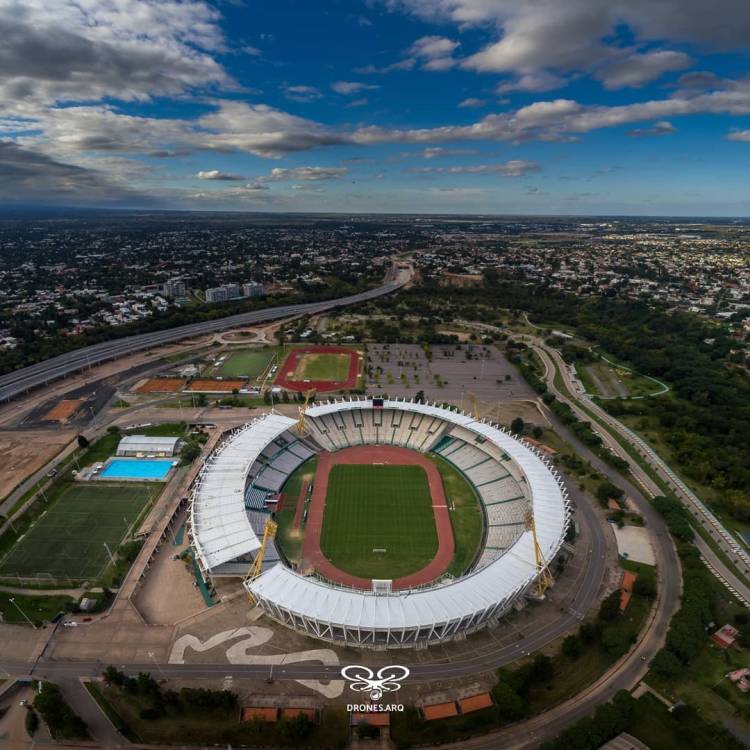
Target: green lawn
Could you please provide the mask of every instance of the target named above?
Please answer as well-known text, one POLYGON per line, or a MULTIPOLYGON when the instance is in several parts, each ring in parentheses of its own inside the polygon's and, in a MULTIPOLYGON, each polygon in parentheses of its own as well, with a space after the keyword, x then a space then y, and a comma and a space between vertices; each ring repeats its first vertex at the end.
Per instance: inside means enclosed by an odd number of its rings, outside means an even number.
POLYGON ((418 466, 337 465, 331 470, 321 537, 321 548, 326 557, 343 571, 366 578, 397 578, 421 569, 436 555, 438 543, 426 473, 418 466))
POLYGON ((0 591, 0 611, 4 622, 23 624, 27 624, 27 620, 23 615, 36 624, 44 621, 48 621, 61 611, 65 611, 66 605, 73 605, 76 600, 68 596, 52 595, 26 595, 16 594, 0 591), (11 597, 15 602, 10 602, 11 597))
POLYGON ((311 353, 301 356, 294 374, 294 380, 307 380, 342 381, 348 378, 351 356, 343 353, 311 353))
POLYGON ((441 475, 448 503, 451 507, 450 514, 455 543, 455 552, 453 561, 448 569, 450 573, 456 576, 462 575, 477 556, 482 540, 484 523, 482 511, 474 489, 459 471, 439 456, 432 454, 426 456, 435 463, 441 475))
POLYGON ((292 527, 298 499, 302 484, 305 479, 311 482, 314 480, 318 457, 314 455, 297 468, 288 478, 282 489, 285 499, 282 508, 276 515, 278 526, 276 540, 287 559, 299 563, 303 534, 294 535, 292 527))
POLYGON ((218 369, 217 374, 223 377, 245 377, 252 378, 256 377, 263 372, 276 352, 276 348, 268 348, 264 349, 247 349, 239 350, 229 353, 227 357, 218 369))
POLYGON ((99 482, 68 484, 29 530, 20 539, 0 563, 0 576, 43 577, 57 579, 87 580, 97 578, 109 562, 105 542, 114 554, 130 528, 146 505, 159 493, 162 487, 139 484, 110 484, 99 482))

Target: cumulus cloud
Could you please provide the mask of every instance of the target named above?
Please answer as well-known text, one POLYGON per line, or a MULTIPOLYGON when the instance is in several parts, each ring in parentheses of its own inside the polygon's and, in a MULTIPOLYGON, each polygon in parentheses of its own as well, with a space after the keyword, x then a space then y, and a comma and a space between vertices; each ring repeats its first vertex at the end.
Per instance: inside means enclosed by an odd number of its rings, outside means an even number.
POLYGON ((321 181, 338 179, 348 173, 348 168, 322 167, 297 167, 293 168, 274 168, 266 178, 260 178, 272 181, 301 180, 304 181, 321 181))
POLYGON ((607 89, 616 89, 626 87, 638 87, 658 78, 666 72, 671 72, 683 69, 689 66, 693 62, 689 56, 681 52, 664 50, 641 54, 635 53, 606 65, 596 74, 607 89))
POLYGON ((342 95, 351 96, 359 93, 365 90, 373 90, 379 88, 379 86, 372 84, 368 84, 360 82, 342 81, 336 81, 331 86, 332 90, 342 95))
POLYGON ((409 50, 410 57, 420 61, 423 69, 427 70, 438 71, 450 69, 456 64, 456 60, 452 56, 459 43, 442 36, 426 36, 418 39, 412 44, 409 50))
POLYGON ((659 121, 650 127, 642 128, 635 128, 628 131, 628 135, 632 137, 638 137, 659 136, 670 135, 676 132, 676 128, 668 121, 659 121))
POLYGON ((459 174, 496 175, 507 177, 519 177, 532 172, 540 171, 540 166, 537 162, 526 160, 510 160, 504 163, 446 167, 427 167, 413 168, 408 170, 415 173, 426 174, 454 175, 459 174))
POLYGON ((727 139, 732 141, 745 142, 750 142, 750 130, 733 130, 727 135, 727 139))
POLYGON ((224 48, 218 12, 207 3, 199 0, 120 0, 116 3, 103 3, 96 0, 57 0, 53 8, 44 0, 0 0, 0 110, 23 112, 60 101, 91 102, 111 97, 127 101, 146 100, 154 96, 174 96, 199 87, 234 86, 234 82, 212 55, 224 48))
MULTIPOLYGON (((146 202, 145 196, 125 185, 118 184, 117 180, 103 170, 97 170, 61 162, 49 156, 7 141, 0 141, 0 200, 10 202, 35 202, 61 204, 91 203, 101 205, 111 203, 138 205, 146 202)), ((148 202, 154 202, 149 197, 148 202)))
POLYGON ((290 100, 302 103, 309 103, 319 99, 322 97, 322 93, 316 88, 308 85, 285 85, 283 89, 285 96, 290 100))
POLYGON ((245 179, 242 175, 224 172, 217 170, 209 170, 207 171, 200 171, 197 173, 197 177, 202 180, 223 181, 241 181, 245 179))
POLYGON ((507 81, 500 84, 496 87, 496 92, 500 95, 514 91, 533 92, 544 92, 554 90, 562 87, 566 85, 566 80, 558 76, 542 70, 523 74, 519 76, 513 81, 507 81))
POLYGON ((469 97, 459 102, 458 107, 461 108, 482 108, 487 104, 487 100, 473 97, 469 97))

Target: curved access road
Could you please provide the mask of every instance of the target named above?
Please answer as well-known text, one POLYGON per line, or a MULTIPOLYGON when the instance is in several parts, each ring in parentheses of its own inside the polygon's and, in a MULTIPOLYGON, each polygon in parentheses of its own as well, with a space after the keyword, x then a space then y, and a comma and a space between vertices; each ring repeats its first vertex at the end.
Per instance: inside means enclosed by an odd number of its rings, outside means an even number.
POLYGON ((340 298, 318 302, 279 306, 228 316, 220 319, 184 325, 166 330, 130 336, 81 348, 0 376, 0 403, 9 401, 28 391, 86 368, 139 351, 209 333, 217 332, 240 326, 266 322, 284 317, 319 313, 340 307, 361 303, 395 292, 406 284, 411 278, 410 272, 404 268, 394 273, 388 272, 393 278, 381 286, 364 292, 340 298))

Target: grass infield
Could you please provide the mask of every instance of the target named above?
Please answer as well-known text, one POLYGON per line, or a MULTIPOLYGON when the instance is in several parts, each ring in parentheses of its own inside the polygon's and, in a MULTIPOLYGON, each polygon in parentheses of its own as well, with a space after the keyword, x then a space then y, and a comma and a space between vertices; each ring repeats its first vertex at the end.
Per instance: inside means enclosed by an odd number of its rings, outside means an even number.
POLYGON ((328 560, 343 571, 364 578, 397 578, 417 571, 429 563, 437 552, 438 542, 427 475, 421 467, 388 465, 342 465, 333 466, 330 474, 321 537, 321 549, 328 560))
POLYGON ((351 355, 343 353, 306 353, 299 360, 292 379, 298 381, 310 380, 315 381, 343 381, 348 378, 351 359, 351 355))
POLYGON ((241 350, 230 353, 220 366, 217 373, 223 377, 243 377, 254 378, 263 372, 269 363, 275 352, 273 349, 267 349, 259 350, 241 350))
POLYGON ((89 484, 72 484, 65 488, 52 505, 17 543, 0 563, 0 575, 17 575, 23 577, 50 576, 54 579, 87 580, 97 578, 109 562, 105 542, 114 554, 131 526, 144 508, 161 491, 162 485, 146 486, 139 484, 118 485, 93 482, 89 484))

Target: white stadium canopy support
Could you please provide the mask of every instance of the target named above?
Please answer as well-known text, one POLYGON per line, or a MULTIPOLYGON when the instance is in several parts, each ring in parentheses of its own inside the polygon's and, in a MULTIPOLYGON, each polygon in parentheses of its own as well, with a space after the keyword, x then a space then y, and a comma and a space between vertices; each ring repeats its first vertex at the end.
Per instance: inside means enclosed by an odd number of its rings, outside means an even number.
MULTIPOLYGON (((305 415, 311 432, 304 440, 307 449, 334 450, 352 445, 392 443, 424 452, 434 450, 455 466, 473 484, 483 508, 487 529, 484 549, 470 572, 457 579, 442 579, 415 589, 384 593, 342 588, 311 576, 302 576, 280 562, 244 585, 269 616, 290 628, 324 640, 374 648, 416 647, 453 640, 492 624, 532 590, 539 573, 532 533, 522 522, 532 509, 539 546, 548 565, 559 553, 569 524, 570 510, 561 478, 538 451, 497 426, 439 406, 406 401, 384 400, 382 408, 374 408, 372 399, 348 399, 311 406, 305 415)), ((295 437, 291 429, 296 421, 273 413, 233 433, 204 467, 191 510, 192 539, 202 570, 209 575, 216 566, 256 550, 261 546, 247 519, 245 492, 263 449, 275 441, 274 449, 264 455, 279 455, 278 444, 295 437)))

